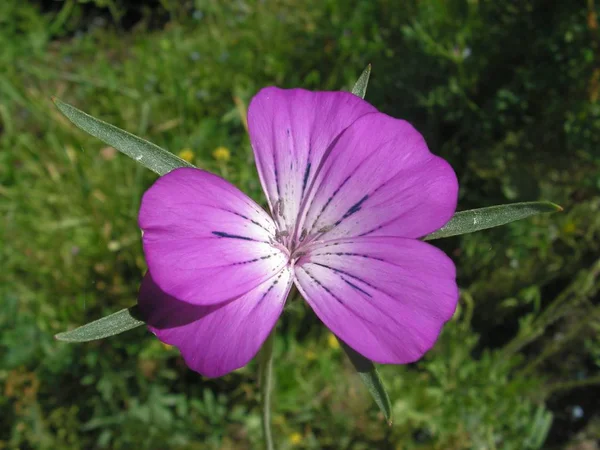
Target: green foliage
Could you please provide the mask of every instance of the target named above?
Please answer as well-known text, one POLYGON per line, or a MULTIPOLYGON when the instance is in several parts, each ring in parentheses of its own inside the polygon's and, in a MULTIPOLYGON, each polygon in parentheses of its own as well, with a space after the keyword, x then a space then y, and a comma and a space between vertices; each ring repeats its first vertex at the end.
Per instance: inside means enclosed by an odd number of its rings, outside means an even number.
MULTIPOLYGON (((406 367, 379 368, 392 399, 394 426, 388 427, 347 359, 306 307, 294 302, 286 309, 275 345, 274 436, 279 448, 551 448, 556 432, 572 424, 561 409, 548 432, 553 393, 591 384, 598 373, 598 258, 600 253, 599 96, 597 4, 575 6, 564 2, 416 1, 320 1, 162 2, 169 24, 151 30, 152 14, 126 31, 110 24, 126 17, 126 2, 95 2, 99 8, 106 6, 104 24, 83 13, 84 2, 65 2, 57 12, 42 13, 29 3, 8 0, 0 3, 0 229, 0 393, 0 449, 257 448, 261 440, 255 363, 220 380, 204 380, 184 368, 176 350, 164 347, 142 328, 102 341, 72 346, 54 341, 53 334, 131 305, 145 268, 136 221, 140 195, 155 177, 101 142, 74 128, 52 105, 51 95, 174 152, 190 149, 194 165, 219 173, 262 202, 241 113, 256 90, 268 84, 316 89, 349 89, 368 62, 374 66, 366 98, 384 112, 409 120, 424 133, 431 150, 450 160, 461 182, 460 210, 502 203, 551 199, 566 208, 560 215, 542 216, 474 234, 437 242, 457 263, 462 294, 459 315, 446 328, 438 344, 423 362, 406 367), (212 156, 218 146, 229 148, 230 159, 212 156)), ((585 421, 595 412, 587 407, 585 421)))

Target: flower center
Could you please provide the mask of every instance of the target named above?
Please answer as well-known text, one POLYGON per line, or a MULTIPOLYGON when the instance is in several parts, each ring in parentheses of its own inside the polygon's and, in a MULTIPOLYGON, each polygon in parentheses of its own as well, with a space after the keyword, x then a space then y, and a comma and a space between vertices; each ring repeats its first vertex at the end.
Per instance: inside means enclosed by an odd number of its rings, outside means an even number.
POLYGON ((322 233, 318 233, 309 235, 306 229, 303 229, 300 233, 297 239, 294 239, 291 232, 285 230, 276 232, 274 246, 276 247, 288 255, 289 261, 292 265, 299 259, 307 254, 309 249, 310 245, 315 243, 317 239, 322 233))

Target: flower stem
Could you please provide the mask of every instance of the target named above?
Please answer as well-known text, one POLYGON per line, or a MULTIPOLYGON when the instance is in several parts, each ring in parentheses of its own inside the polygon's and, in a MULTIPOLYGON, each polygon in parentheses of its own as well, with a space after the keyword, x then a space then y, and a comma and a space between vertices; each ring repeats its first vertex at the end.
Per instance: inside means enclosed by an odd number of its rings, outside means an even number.
POLYGON ((600 375, 595 377, 585 378, 586 379, 559 382, 552 384, 548 387, 548 395, 552 394, 558 391, 571 389, 589 386, 593 385, 600 384, 600 375))
POLYGON ((261 393, 262 425, 266 450, 274 450, 271 428, 271 395, 273 384, 273 343, 275 335, 275 330, 269 336, 263 345, 260 355, 259 368, 259 380, 261 393))

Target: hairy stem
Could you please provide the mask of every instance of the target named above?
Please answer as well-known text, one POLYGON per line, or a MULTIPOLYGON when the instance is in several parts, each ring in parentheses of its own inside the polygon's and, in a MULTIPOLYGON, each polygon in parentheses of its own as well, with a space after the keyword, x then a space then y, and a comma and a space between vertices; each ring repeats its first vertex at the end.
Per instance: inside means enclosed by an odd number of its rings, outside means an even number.
POLYGON ((269 336, 263 345, 260 355, 259 370, 259 379, 261 394, 261 402, 262 416, 261 414, 263 433, 266 450, 274 450, 271 428, 271 396, 273 385, 273 345, 275 330, 269 336))

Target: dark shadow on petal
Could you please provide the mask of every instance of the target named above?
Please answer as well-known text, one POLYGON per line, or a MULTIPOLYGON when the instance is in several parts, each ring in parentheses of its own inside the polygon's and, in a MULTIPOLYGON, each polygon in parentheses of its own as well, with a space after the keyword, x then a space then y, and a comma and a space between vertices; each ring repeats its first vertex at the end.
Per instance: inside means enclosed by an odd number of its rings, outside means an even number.
POLYGON ((167 294, 159 288, 152 278, 150 272, 147 272, 142 282, 138 297, 138 302, 141 318, 151 327, 159 330, 173 328, 185 325, 198 320, 223 306, 229 302, 213 305, 193 305, 179 300, 167 294))

